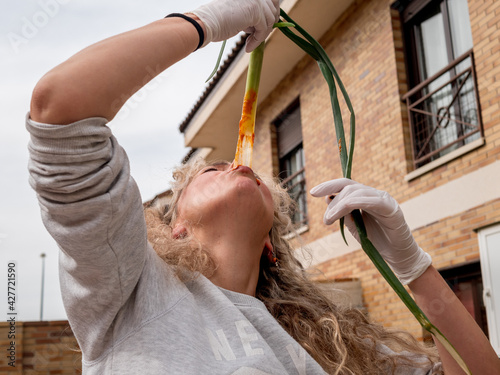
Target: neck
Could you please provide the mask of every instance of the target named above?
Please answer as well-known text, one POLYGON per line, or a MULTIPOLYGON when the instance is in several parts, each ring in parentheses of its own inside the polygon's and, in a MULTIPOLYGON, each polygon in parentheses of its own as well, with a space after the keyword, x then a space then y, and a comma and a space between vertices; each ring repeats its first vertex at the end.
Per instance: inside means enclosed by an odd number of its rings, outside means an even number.
POLYGON ((227 231, 222 231, 214 234, 213 232, 206 236, 200 229, 194 233, 210 253, 217 265, 215 273, 209 278, 214 284, 222 288, 236 292, 254 296, 257 286, 260 268, 260 261, 263 250, 269 237, 266 235, 259 238, 249 231, 242 231, 239 233, 227 231))

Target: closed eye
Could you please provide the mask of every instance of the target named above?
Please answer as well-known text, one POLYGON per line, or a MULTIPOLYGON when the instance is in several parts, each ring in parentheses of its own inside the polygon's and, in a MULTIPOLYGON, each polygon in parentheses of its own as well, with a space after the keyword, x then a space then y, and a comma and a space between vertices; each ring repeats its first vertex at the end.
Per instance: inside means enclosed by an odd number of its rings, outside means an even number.
POLYGON ((202 174, 207 172, 214 171, 218 171, 218 169, 214 167, 210 167, 205 169, 202 171, 202 174))

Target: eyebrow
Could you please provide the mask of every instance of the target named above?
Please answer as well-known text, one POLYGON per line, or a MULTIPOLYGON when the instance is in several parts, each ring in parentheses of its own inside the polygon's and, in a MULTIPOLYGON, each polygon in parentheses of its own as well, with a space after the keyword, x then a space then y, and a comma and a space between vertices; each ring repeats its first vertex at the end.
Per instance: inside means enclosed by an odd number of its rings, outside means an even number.
POLYGON ((217 162, 219 163, 215 163, 210 166, 217 167, 223 166, 230 167, 231 165, 231 163, 227 162, 217 162))

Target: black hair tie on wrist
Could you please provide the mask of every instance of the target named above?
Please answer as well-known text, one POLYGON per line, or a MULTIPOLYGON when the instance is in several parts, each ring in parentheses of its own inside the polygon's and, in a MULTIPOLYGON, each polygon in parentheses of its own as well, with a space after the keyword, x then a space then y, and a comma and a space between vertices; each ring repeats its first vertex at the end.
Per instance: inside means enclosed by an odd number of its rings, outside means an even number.
POLYGON ((183 14, 179 13, 172 13, 168 15, 164 18, 169 18, 176 17, 181 18, 191 23, 196 29, 198 33, 199 37, 199 41, 198 45, 195 50, 196 51, 197 50, 203 45, 204 41, 204 33, 202 28, 199 23, 192 18, 183 14))

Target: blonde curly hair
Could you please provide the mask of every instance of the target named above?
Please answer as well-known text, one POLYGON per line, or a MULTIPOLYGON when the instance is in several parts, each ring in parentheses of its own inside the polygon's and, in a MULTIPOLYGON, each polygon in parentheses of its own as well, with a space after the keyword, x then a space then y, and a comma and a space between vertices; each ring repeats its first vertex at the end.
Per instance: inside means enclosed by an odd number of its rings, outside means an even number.
MULTIPOLYGON (((288 194, 274 178, 261 178, 271 192, 274 204, 274 218, 270 236, 279 267, 263 256, 261 260, 260 273, 255 297, 260 299, 277 321, 323 368, 328 374, 370 374, 393 373, 402 367, 421 368, 433 365, 435 374, 442 374, 437 365, 438 359, 435 349, 424 346, 408 333, 401 331, 389 331, 380 325, 369 322, 367 318, 361 311, 335 303, 312 281, 308 273, 294 255, 294 250, 286 237, 293 229, 290 216, 294 203, 288 194)), ((172 230, 177 218, 177 203, 183 191, 201 169, 207 166, 221 163, 208 163, 200 158, 178 167, 173 173, 172 194, 168 205, 164 207, 145 207, 145 214, 148 230, 148 239, 159 256, 182 274, 212 276, 218 266, 198 240, 189 235, 183 238, 173 238, 172 230)))

